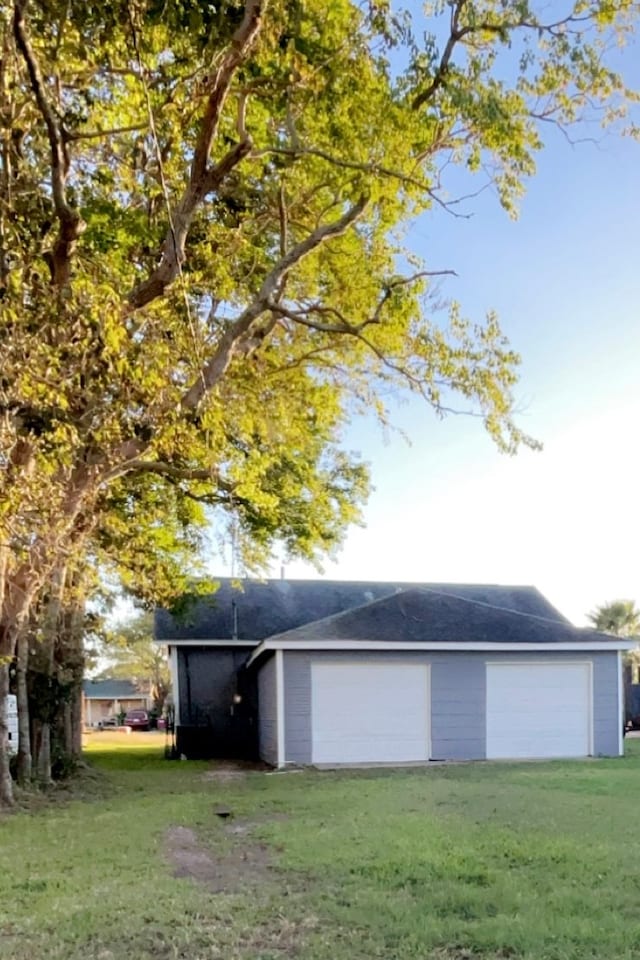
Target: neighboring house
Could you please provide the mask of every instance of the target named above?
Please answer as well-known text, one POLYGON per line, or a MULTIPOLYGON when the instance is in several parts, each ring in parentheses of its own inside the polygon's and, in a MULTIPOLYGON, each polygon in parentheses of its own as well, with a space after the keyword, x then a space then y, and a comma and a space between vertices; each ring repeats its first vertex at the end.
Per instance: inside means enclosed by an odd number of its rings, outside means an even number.
MULTIPOLYGON (((627 726, 637 730, 640 729, 640 683, 637 682, 637 664, 626 662, 624 669, 624 674, 625 716, 627 726), (635 677, 636 682, 633 681, 635 677)), ((638 641, 635 637, 635 649, 638 650, 638 641)))
POLYGON ((97 726, 106 719, 134 709, 148 709, 150 705, 150 697, 145 693, 140 691, 135 683, 127 680, 83 680, 83 692, 84 722, 86 726, 97 726))
POLYGON ((200 600, 183 619, 156 611, 156 640, 170 646, 178 752, 189 757, 259 757, 274 765, 420 762, 425 760, 564 757, 622 754, 623 725, 622 651, 630 648, 631 642, 572 626, 534 587, 452 584, 357 583, 321 581, 245 581, 238 590, 226 579, 213 597, 200 600))

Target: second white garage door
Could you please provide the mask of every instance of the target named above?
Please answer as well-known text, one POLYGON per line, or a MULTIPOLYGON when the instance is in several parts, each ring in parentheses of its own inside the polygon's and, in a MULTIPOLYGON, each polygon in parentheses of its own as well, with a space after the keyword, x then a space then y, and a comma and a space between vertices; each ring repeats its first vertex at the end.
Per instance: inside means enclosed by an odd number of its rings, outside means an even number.
POLYGON ((429 756, 429 684, 428 667, 420 664, 385 663, 381 662, 316 662, 312 664, 312 762, 318 763, 401 762, 427 760, 429 756))
POLYGON ((536 758, 588 756, 591 752, 591 663, 487 664, 487 758, 536 758))

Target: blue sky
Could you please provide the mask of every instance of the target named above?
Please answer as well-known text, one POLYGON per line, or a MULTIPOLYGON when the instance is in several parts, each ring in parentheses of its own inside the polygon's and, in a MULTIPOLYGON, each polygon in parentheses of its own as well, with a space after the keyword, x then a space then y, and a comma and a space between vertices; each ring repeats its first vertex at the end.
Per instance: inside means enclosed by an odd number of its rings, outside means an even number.
MULTIPOLYGON (((511 221, 488 192, 474 202, 472 220, 457 220, 437 212, 418 221, 410 231, 410 245, 435 268, 453 267, 460 276, 447 282, 443 292, 461 301, 466 315, 480 317, 491 307, 498 311, 504 331, 524 358, 517 393, 522 427, 545 444, 542 453, 521 452, 515 459, 498 454, 478 421, 456 417, 440 422, 418 401, 397 408, 393 421, 411 437, 411 447, 399 436, 384 437, 374 422, 355 421, 345 441, 371 464, 375 489, 365 513, 366 529, 352 529, 337 562, 325 564, 326 577, 436 581, 534 583, 569 617, 580 624, 593 606, 622 596, 640 602, 637 554, 640 547, 640 456, 636 450, 640 421, 640 323, 640 144, 611 136, 597 146, 587 143, 571 146, 557 133, 550 135, 516 222, 511 221)), ((295 562, 286 567, 286 576, 317 576, 310 567, 295 562)))

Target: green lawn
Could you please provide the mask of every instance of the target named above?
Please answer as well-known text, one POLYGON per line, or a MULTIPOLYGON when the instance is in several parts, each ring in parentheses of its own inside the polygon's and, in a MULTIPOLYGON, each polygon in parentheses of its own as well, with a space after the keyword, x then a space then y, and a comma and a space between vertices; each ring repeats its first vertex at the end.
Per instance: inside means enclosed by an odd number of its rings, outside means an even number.
POLYGON ((0 957, 10 960, 240 960, 300 957, 309 960, 475 960, 514 957, 529 960, 636 959, 640 954, 640 850, 635 838, 640 787, 640 741, 628 741, 625 760, 514 765, 480 764, 393 771, 275 774, 251 773, 242 779, 211 779, 209 765, 164 761, 147 740, 94 738, 89 751, 98 773, 87 780, 82 799, 53 803, 0 820, 0 957), (216 816, 222 806, 233 810, 233 820, 216 816), (185 841, 186 861, 176 848, 185 841))

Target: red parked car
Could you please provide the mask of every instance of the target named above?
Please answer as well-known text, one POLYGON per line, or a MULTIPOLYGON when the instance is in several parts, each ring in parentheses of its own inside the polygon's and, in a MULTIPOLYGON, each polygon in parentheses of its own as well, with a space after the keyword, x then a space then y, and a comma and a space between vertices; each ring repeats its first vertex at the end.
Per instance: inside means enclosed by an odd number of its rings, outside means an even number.
POLYGON ((134 728, 148 730, 149 728, 149 716, 146 710, 135 709, 126 713, 124 720, 124 725, 134 728))

